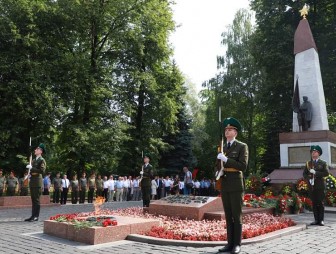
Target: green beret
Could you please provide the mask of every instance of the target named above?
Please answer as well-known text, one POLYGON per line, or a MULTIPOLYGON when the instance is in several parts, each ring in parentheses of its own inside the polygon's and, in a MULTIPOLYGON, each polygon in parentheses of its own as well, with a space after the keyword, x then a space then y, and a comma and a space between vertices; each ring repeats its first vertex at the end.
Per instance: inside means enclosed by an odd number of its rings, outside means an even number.
POLYGON ((42 143, 40 143, 37 148, 40 148, 43 152, 44 155, 46 153, 46 149, 44 144, 42 143))
POLYGON ((314 151, 318 151, 320 156, 322 155, 322 148, 318 145, 312 145, 310 149, 310 152, 314 151))
POLYGON ((241 131, 242 128, 240 122, 236 119, 232 117, 229 117, 225 119, 223 123, 224 128, 234 128, 238 131, 241 131))

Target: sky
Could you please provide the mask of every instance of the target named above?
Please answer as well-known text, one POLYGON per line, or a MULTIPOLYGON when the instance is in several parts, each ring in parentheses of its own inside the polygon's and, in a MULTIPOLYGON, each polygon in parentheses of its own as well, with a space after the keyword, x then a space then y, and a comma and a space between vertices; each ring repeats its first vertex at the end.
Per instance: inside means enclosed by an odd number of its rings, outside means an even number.
POLYGON ((191 82, 195 84, 198 91, 201 90, 201 84, 205 81, 215 76, 217 72, 217 55, 225 55, 225 50, 221 43, 221 33, 225 31, 226 27, 232 23, 236 11, 241 8, 248 8, 249 4, 249 0, 175 0, 175 5, 172 6, 174 18, 177 26, 176 30, 170 37, 170 41, 174 49, 174 58, 178 66, 185 76, 189 78, 191 82))

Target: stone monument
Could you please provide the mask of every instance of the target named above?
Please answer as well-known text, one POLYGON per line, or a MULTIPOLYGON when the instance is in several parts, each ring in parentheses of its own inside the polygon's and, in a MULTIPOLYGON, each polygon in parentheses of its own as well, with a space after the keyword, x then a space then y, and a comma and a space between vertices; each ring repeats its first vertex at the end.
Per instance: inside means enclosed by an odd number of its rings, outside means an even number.
MULTIPOLYGON (((293 182, 302 177, 302 168, 306 161, 310 159, 310 145, 320 145, 323 150, 322 159, 326 161, 331 168, 335 168, 336 164, 336 133, 329 131, 329 127, 323 86, 317 49, 307 18, 309 8, 306 4, 300 11, 303 17, 298 26, 294 38, 294 53, 295 57, 293 111, 293 132, 279 134, 281 168, 273 171, 270 175, 272 183, 293 182)), ((332 169, 332 173, 336 173, 336 170, 332 169)))

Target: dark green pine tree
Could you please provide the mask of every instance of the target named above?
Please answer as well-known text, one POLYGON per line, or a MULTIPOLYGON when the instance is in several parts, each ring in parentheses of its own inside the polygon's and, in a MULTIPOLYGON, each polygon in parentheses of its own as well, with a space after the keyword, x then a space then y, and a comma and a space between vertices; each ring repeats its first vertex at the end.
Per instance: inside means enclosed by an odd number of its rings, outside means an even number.
POLYGON ((171 146, 171 150, 166 152, 162 153, 161 158, 159 162, 159 168, 163 169, 165 170, 160 171, 160 174, 169 175, 181 173, 184 166, 187 166, 192 172, 192 168, 195 164, 195 158, 193 154, 192 148, 192 144, 193 136, 190 130, 191 120, 187 114, 185 104, 180 111, 177 116, 178 117, 177 126, 178 130, 176 133, 167 135, 164 139, 164 142, 166 142, 171 146))

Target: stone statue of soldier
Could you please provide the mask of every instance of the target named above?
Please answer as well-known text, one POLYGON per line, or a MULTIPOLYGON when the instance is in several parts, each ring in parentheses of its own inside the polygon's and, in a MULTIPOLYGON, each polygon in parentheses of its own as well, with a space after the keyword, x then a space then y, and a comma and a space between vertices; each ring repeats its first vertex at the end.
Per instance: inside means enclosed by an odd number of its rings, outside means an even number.
POLYGON ((309 127, 310 128, 312 117, 312 104, 308 101, 308 97, 307 96, 303 96, 303 102, 300 106, 298 116, 298 121, 300 126, 302 126, 302 131, 308 131, 309 127))

